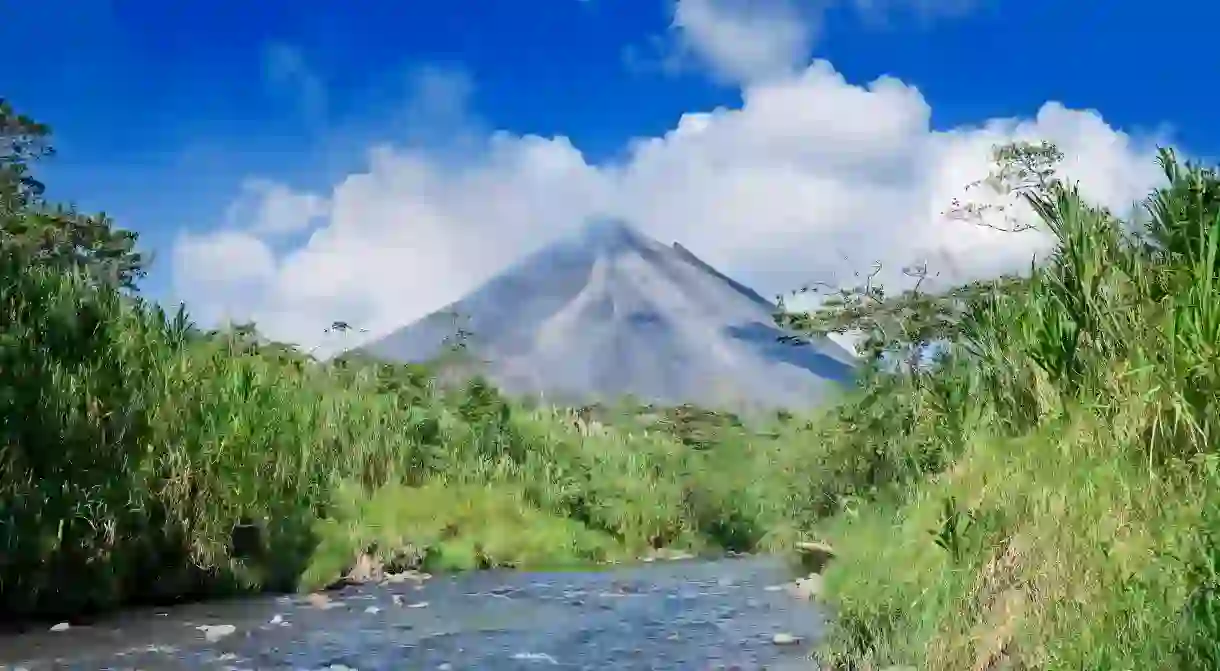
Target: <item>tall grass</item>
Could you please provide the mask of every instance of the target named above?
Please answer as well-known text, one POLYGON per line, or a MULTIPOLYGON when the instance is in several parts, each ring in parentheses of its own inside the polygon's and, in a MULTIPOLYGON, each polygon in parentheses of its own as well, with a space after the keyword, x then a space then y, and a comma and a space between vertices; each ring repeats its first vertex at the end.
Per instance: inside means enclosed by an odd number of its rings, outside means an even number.
POLYGON ((729 423, 708 433, 712 421, 687 411, 598 424, 573 411, 517 406, 477 380, 456 390, 441 390, 426 369, 344 360, 325 364, 237 331, 207 334, 193 327, 184 313, 168 314, 142 300, 78 274, 5 251, 0 257, 0 501, 0 612, 6 616, 68 615, 139 601, 172 599, 262 588, 316 587, 334 579, 361 552, 372 550, 439 568, 544 565, 623 560, 661 547, 759 549, 785 546, 808 517, 818 453, 797 428, 763 434, 729 423))
POLYGON ((877 669, 899 664, 924 669, 1220 669, 1220 516, 1218 429, 1220 408, 1220 180, 1214 171, 1181 162, 1168 150, 1160 158, 1167 182, 1148 197, 1143 221, 1125 221, 1085 201, 1075 187, 1056 182, 1025 197, 1055 242, 1054 253, 1017 290, 996 288, 971 301, 951 352, 931 369, 878 378, 865 400, 840 410, 841 423, 828 429, 840 447, 830 449, 885 469, 840 492, 820 530, 834 541, 843 559, 828 571, 827 585, 838 620, 824 654, 829 664, 839 669, 877 669))

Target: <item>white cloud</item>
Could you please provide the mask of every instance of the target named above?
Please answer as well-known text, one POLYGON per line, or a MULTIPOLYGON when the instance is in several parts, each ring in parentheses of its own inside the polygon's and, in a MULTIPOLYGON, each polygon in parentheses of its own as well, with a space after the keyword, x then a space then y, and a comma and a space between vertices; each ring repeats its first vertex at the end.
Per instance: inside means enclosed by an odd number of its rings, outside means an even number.
MULTIPOLYGON (((268 304, 260 299, 266 288, 276 280, 277 260, 269 245, 253 234, 238 230, 221 230, 201 235, 185 233, 179 236, 172 253, 174 283, 189 300, 193 318, 202 323, 209 324, 231 320, 241 322, 257 314, 261 319, 268 304), (253 311, 252 306, 261 306, 253 311)), ((285 333, 285 325, 276 325, 275 329, 285 333)), ((295 338, 303 343, 308 339, 295 338)))
MULTIPOLYGON (((941 132, 930 129, 930 106, 917 89, 890 77, 854 86, 826 63, 817 61, 804 70, 744 87, 742 106, 687 114, 665 136, 636 139, 621 162, 592 165, 569 140, 495 132, 482 136, 474 151, 448 152, 442 147, 379 147, 370 152, 367 171, 341 179, 329 193, 292 194, 281 187, 263 189, 264 201, 310 203, 308 207, 265 205, 251 212, 322 213, 304 242, 275 254, 267 215, 258 214, 221 231, 181 237, 175 252, 176 289, 198 315, 254 318, 271 337, 329 347, 321 333, 332 320, 343 319, 379 335, 455 300, 514 260, 596 215, 619 215, 664 242, 678 240, 717 267, 770 296, 814 280, 843 281, 879 260, 892 280, 902 265, 926 259, 950 281, 1024 267, 1046 241, 1038 234, 1014 235, 946 220, 941 214, 965 184, 986 174, 991 146, 1012 138, 1053 140, 1067 154, 1066 169, 1090 197, 1119 209, 1142 197, 1157 178, 1153 145, 1111 128, 1097 112, 1048 103, 1028 119, 997 119, 941 132)), ((282 215, 296 226, 303 217, 282 215)))
POLYGON ((313 222, 327 213, 330 204, 325 198, 315 194, 296 192, 284 185, 265 179, 248 179, 242 183, 240 196, 230 205, 225 218, 227 223, 236 226, 245 226, 260 234, 286 234, 304 230, 313 222))
MULTIPOLYGON (((822 33, 825 14, 835 5, 846 1, 860 18, 872 25, 882 24, 893 15, 905 11, 924 21, 965 14, 987 0, 673 0, 673 13, 667 40, 654 36, 650 45, 652 51, 659 52, 663 69, 674 72, 691 63, 703 68, 716 79, 729 83, 748 84, 790 75, 806 65, 822 33)), ((624 52, 628 62, 637 68, 646 60, 637 45, 624 52)))
POLYGON ((677 42, 676 58, 691 56, 710 69, 715 76, 731 82, 746 82, 784 74, 795 70, 806 59, 819 30, 820 9, 807 16, 802 16, 795 0, 677 0, 674 7, 672 26, 677 42))

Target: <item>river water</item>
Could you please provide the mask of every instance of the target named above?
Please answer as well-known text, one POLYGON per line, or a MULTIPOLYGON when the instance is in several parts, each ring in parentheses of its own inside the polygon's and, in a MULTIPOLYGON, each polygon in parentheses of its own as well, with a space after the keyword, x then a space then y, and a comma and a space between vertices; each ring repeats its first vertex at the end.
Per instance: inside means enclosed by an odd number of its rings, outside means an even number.
POLYGON ((425 582, 351 587, 331 594, 328 604, 292 596, 271 596, 126 613, 83 627, 0 636, 0 670, 83 669, 167 669, 419 670, 454 671, 462 670, 575 669, 604 670, 815 669, 808 655, 824 620, 812 605, 795 599, 776 587, 792 578, 789 568, 776 558, 745 557, 708 561, 672 561, 598 572, 538 573, 495 571, 436 577, 425 582))

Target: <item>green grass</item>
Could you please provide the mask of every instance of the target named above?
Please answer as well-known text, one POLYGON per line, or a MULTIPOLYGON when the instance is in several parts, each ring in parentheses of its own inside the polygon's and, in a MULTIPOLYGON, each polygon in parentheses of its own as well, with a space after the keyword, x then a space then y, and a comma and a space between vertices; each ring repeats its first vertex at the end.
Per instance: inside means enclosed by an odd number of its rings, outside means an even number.
POLYGON ((1220 669, 1220 526, 1220 476, 1217 425, 1220 414, 1220 182, 1214 173, 1164 156, 1168 185, 1149 196, 1149 219, 1142 230, 1084 202, 1074 189, 1054 184, 1029 200, 1058 243, 1056 253, 1018 291, 998 290, 969 305, 954 352, 932 369, 877 379, 869 394, 881 400, 866 411, 859 403, 844 407, 829 450, 888 464, 909 464, 875 473, 839 495, 835 511, 817 526, 840 553, 825 579, 837 620, 823 656, 834 669, 876 669, 902 664, 921 669, 1220 669), (849 427, 867 427, 853 438, 849 427))
POLYGON ((76 273, 29 263, 17 254, 0 256, 0 343, 0 611, 10 616, 63 616, 135 602, 195 597, 255 589, 314 588, 333 580, 360 553, 374 547, 387 556, 409 550, 430 569, 554 566, 627 560, 660 548, 762 550, 785 548, 809 522, 819 455, 814 432, 792 421, 781 432, 686 410, 606 411, 604 423, 581 424, 577 410, 521 407, 478 381, 443 391, 423 368, 348 361, 321 363, 241 332, 205 333, 191 327, 184 314, 173 315, 76 273), (233 541, 238 528, 255 531, 255 547, 233 541))

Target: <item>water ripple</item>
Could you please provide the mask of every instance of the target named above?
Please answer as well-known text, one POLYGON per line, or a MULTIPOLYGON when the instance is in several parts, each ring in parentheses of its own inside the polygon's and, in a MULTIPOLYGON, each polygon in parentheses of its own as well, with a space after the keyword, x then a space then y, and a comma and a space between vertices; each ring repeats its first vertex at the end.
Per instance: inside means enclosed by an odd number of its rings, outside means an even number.
POLYGON ((198 670, 385 671, 406 669, 487 670, 579 669, 598 670, 812 669, 806 642, 816 640, 823 619, 812 607, 766 587, 790 578, 781 562, 761 557, 710 561, 669 562, 603 572, 526 573, 486 572, 436 578, 422 585, 357 586, 331 595, 329 607, 321 608, 302 599, 269 597, 185 606, 159 612, 127 613, 105 622, 63 630, 0 637, 0 670, 87 669, 198 670), (776 633, 802 644, 775 645, 776 633))

